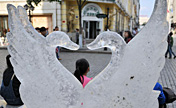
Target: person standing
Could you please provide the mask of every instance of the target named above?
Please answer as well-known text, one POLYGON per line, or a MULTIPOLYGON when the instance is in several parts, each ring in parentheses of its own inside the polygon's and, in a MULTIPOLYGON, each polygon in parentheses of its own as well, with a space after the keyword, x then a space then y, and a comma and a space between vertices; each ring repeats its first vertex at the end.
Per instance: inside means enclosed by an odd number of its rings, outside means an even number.
POLYGON ((176 56, 174 52, 172 51, 173 43, 174 43, 173 39, 172 35, 173 37, 173 33, 171 32, 170 32, 167 39, 168 45, 168 46, 167 50, 165 54, 165 57, 166 59, 169 52, 169 59, 173 58, 172 57, 173 54, 174 56, 174 60, 176 57, 176 56))
POLYGON ((40 33, 40 29, 41 28, 37 27, 34 29, 39 33, 40 33))
POLYGON ((132 32, 134 38, 138 33, 138 28, 136 26, 132 32))
MULTIPOLYGON (((58 60, 62 60, 59 56, 60 51, 60 47, 58 45, 56 48, 56 56, 58 60)), ((59 31, 59 27, 57 25, 54 30, 55 31, 59 31)))
POLYGON ((85 31, 83 27, 82 28, 82 43, 83 47, 84 47, 86 43, 85 36, 85 31))
POLYGON ((127 44, 130 40, 132 40, 133 37, 130 31, 125 31, 124 34, 124 39, 127 44))
POLYGON ((59 27, 57 25, 54 30, 55 31, 59 31, 59 27))
POLYGON ((45 37, 47 36, 47 31, 45 27, 41 27, 40 29, 40 33, 45 37))
POLYGON ((79 44, 79 29, 76 29, 76 44, 80 45, 79 44))
POLYGON ((47 30, 50 28, 46 28, 46 36, 49 35, 49 31, 47 30))

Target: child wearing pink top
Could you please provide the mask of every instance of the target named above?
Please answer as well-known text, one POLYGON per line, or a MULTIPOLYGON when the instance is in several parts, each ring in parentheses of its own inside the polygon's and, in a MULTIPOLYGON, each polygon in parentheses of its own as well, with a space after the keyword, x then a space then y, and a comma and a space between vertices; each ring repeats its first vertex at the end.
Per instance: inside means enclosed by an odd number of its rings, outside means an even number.
POLYGON ((88 78, 87 75, 87 73, 91 70, 89 68, 89 64, 87 60, 85 59, 80 59, 76 61, 76 69, 74 73, 74 76, 80 81, 83 86, 83 89, 85 87, 90 80, 92 80, 92 78, 88 78))
POLYGON ((83 83, 82 82, 83 88, 84 88, 90 80, 94 79, 92 78, 88 78, 87 76, 83 75, 83 78, 81 76, 81 80, 83 83), (82 79, 84 78, 84 80, 82 79))

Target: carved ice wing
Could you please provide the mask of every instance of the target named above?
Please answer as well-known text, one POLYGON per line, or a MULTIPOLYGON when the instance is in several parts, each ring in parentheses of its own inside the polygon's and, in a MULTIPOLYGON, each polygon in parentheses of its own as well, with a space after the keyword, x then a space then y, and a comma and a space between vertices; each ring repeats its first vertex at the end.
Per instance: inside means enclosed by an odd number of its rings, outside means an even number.
POLYGON ((81 105, 80 96, 80 92, 83 88, 79 81, 64 67, 62 65, 56 58, 55 51, 57 44, 53 46, 52 40, 52 36, 55 43, 60 36, 60 40, 57 42, 61 45, 71 49, 73 48, 75 50, 79 48, 77 45, 71 42, 66 34, 62 32, 56 32, 49 35, 47 39, 44 38, 36 32, 28 20, 25 11, 22 7, 19 7, 18 10, 12 5, 8 4, 7 8, 9 15, 9 23, 10 31, 7 35, 10 44, 8 50, 11 55, 11 61, 16 75, 19 79, 21 83, 20 90, 21 95, 24 102, 27 107, 28 108, 77 108, 81 105))
MULTIPOLYGON (((110 63, 106 69, 101 72, 99 76, 97 76, 94 80, 89 83, 85 89, 86 93, 90 94, 85 100, 84 106, 89 106, 93 108, 97 107, 98 108, 157 108, 158 104, 157 98, 159 93, 152 91, 159 77, 161 71, 164 65, 165 61, 164 55, 167 47, 167 43, 166 40, 168 32, 168 24, 166 20, 167 10, 167 0, 156 0, 155 7, 152 17, 144 28, 130 43, 126 45, 125 49, 121 51, 123 51, 122 58, 112 64, 110 63), (120 61, 120 65, 118 65, 119 63, 120 61)), ((114 57, 112 54, 112 59, 114 57)))

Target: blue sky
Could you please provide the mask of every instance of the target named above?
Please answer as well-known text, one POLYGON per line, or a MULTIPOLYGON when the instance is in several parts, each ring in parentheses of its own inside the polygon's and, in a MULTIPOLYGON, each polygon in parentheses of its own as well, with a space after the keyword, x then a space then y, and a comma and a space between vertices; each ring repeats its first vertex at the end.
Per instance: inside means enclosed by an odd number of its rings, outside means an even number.
POLYGON ((140 6, 141 4, 140 11, 140 15, 147 15, 149 18, 151 16, 154 6, 155 0, 140 0, 140 6))

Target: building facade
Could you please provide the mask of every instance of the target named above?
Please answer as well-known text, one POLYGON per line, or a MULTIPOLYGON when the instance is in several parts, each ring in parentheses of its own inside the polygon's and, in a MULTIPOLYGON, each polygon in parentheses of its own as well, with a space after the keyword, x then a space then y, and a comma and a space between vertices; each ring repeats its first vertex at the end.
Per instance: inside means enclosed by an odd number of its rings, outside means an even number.
POLYGON ((172 26, 173 24, 175 29, 176 27, 176 1, 174 0, 173 0, 171 4, 171 14, 172 12, 171 16, 171 20, 172 26))
MULTIPOLYGON (((96 15, 99 14, 106 14, 107 12, 108 7, 109 9, 109 17, 108 26, 111 31, 113 31, 120 32, 126 30, 131 30, 131 32, 134 27, 138 27, 139 25, 139 13, 140 5, 139 0, 87 0, 83 7, 82 8, 82 14, 81 12, 82 18, 82 26, 85 32, 86 38, 90 39, 94 39, 99 33, 106 30, 107 24, 107 18, 97 18, 96 15)), ((79 13, 77 4, 76 0, 62 0, 61 6, 62 12, 61 10, 62 16, 62 26, 61 24, 62 31, 71 32, 72 32, 76 29, 78 28, 79 30, 79 13), (72 27, 73 31, 71 31, 70 28, 72 27), (74 26, 69 26, 71 25, 69 24, 73 25, 74 26)))
MULTIPOLYGON (((49 32, 52 32, 54 27, 57 25, 57 26, 61 27, 61 14, 60 3, 56 2, 52 2, 52 3, 44 1, 44 2, 39 3, 37 7, 36 5, 34 11, 31 11, 31 17, 32 23, 34 27, 40 27, 44 26, 44 27, 48 28, 49 32)), ((19 6, 24 6, 26 4, 26 0, 0 0, 0 29, 1 35, 5 34, 2 32, 8 31, 8 14, 7 9, 6 7, 8 3, 16 6, 21 5, 19 6)), ((27 10, 28 15, 29 14, 29 10, 27 10)))
MULTIPOLYGON (((176 1, 174 0, 167 0, 168 4, 168 10, 167 8, 168 17, 167 15, 168 22, 169 22, 171 26, 169 26, 173 28, 172 29, 175 29, 176 27, 176 1)), ((169 29, 171 30, 171 28, 169 29)))
POLYGON ((176 1, 174 0, 173 3, 173 22, 176 23, 176 1))
MULTIPOLYGON (((139 15, 140 5, 139 0, 87 0, 83 7, 82 8, 82 26, 85 32, 86 38, 89 39, 95 39, 97 35, 101 32, 106 30, 107 22, 107 18, 103 19, 101 18, 97 18, 96 15, 102 13, 102 14, 106 14, 107 12, 107 8, 109 8, 109 15, 108 26, 111 31, 121 32, 122 31, 127 30, 131 30, 131 32, 134 27, 139 27, 139 15)), ((80 29, 79 26, 79 15, 78 8, 76 0, 59 0, 62 2, 47 2, 47 0, 44 0, 36 6, 35 7, 34 11, 31 12, 32 19, 32 23, 34 27, 41 27, 43 26, 49 29, 49 32, 52 32, 54 27, 58 25, 59 29, 65 32, 71 33, 75 32, 76 29, 80 29)), ((8 31, 8 13, 6 7, 8 3, 12 4, 16 6, 20 5, 23 6, 26 4, 26 0, 0 0, 0 30, 2 34, 4 30, 8 31)), ((27 12, 29 12, 28 9, 27 12)))

